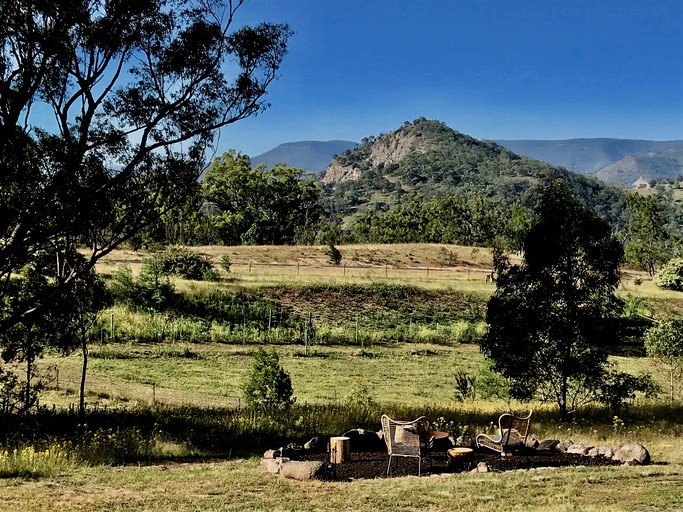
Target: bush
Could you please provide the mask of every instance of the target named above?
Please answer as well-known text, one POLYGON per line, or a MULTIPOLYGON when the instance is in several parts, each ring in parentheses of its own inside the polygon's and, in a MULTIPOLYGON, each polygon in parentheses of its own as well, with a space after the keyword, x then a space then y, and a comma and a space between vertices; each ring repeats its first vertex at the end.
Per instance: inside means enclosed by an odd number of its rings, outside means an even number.
POLYGON ((152 258, 158 262, 164 275, 170 276, 171 275, 186 279, 199 280, 203 280, 207 277, 211 280, 215 280, 217 275, 213 266, 208 256, 196 253, 188 249, 179 247, 172 247, 163 252, 156 255, 152 258))
POLYGON ((683 291, 683 258, 673 258, 659 269, 655 274, 653 278, 654 283, 661 288, 669 289, 679 291, 683 291))
POLYGON ((221 257, 220 265, 226 273, 230 273, 231 269, 232 261, 229 255, 227 254, 226 254, 221 257))
POLYGON ((266 351, 260 348, 255 353, 251 372, 243 388, 244 398, 249 408, 256 409, 276 409, 287 408, 295 402, 290 375, 280 366, 278 354, 275 350, 266 351))

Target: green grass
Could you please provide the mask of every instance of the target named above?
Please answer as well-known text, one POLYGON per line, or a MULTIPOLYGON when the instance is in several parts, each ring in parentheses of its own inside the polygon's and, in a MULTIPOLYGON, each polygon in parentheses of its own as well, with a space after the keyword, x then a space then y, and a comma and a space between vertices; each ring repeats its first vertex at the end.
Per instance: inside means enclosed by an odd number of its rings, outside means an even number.
MULTIPOLYGON (((680 405, 670 406, 664 398, 651 402, 640 397, 616 419, 611 411, 600 407, 582 409, 571 423, 560 423, 554 408, 536 403, 520 404, 496 400, 456 403, 452 399, 456 370, 479 374, 485 363, 474 341, 481 335, 485 302, 496 286, 483 280, 490 266, 490 251, 433 244, 385 246, 339 246, 344 257, 342 267, 329 265, 325 247, 197 248, 218 262, 224 254, 230 254, 234 269, 219 284, 176 280, 176 288, 193 298, 214 290, 263 296, 299 320, 312 317, 316 333, 307 353, 296 325, 268 331, 262 319, 245 329, 233 322, 208 322, 178 315, 142 313, 116 307, 115 327, 127 342, 92 345, 87 384, 88 417, 84 423, 74 412, 82 362, 79 355, 48 354, 38 366, 55 365, 59 377, 41 397, 42 405, 57 407, 33 416, 3 418, 3 445, 18 451, 0 454, 0 475, 21 477, 0 479, 0 503, 19 512, 31 510, 472 510, 626 510, 683 508, 683 412, 680 405), (644 468, 582 468, 551 471, 331 483, 280 481, 261 474, 254 459, 225 460, 230 454, 243 457, 288 441, 303 441, 315 434, 335 436, 352 427, 378 429, 382 412, 406 419, 425 414, 433 421, 440 417, 475 433, 486 430, 503 410, 523 411, 530 405, 535 411, 532 433, 541 438, 553 438, 613 447, 633 440, 647 445, 655 461, 669 464, 644 468), (271 416, 236 410, 254 350, 263 342, 274 343, 284 369, 290 372, 297 402, 291 412, 271 416), (222 458, 203 462, 197 457, 222 458)), ((647 314, 683 315, 682 295, 658 290, 640 273, 627 273, 618 293, 647 300, 647 314)), ((651 374, 660 384, 667 381, 660 369, 648 358, 612 357, 623 371, 651 374)), ((97 266, 100 273, 111 273, 119 261, 129 262, 137 272, 142 255, 118 250, 97 266)), ((105 316, 102 337, 107 339, 109 316, 105 316)))
POLYGON ((680 510, 683 506, 683 473, 680 467, 612 468, 581 468, 519 473, 464 475, 434 478, 415 477, 344 482, 301 482, 274 479, 259 471, 255 460, 235 460, 218 462, 152 465, 145 467, 126 467, 115 470, 104 467, 79 470, 54 480, 32 481, 0 480, 0 500, 8 510, 19 512, 50 510, 77 511, 141 510, 148 511, 223 511, 227 510, 244 511, 270 510, 285 511, 427 510, 433 511, 465 510, 479 512, 500 510, 561 512, 578 510, 607 512, 631 510, 680 510))

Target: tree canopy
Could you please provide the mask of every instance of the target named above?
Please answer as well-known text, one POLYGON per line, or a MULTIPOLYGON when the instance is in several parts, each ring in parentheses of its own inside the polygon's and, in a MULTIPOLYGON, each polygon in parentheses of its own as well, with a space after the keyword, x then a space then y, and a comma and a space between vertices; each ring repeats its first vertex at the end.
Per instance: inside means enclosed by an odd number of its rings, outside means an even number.
POLYGON ((252 169, 250 157, 231 151, 215 159, 206 173, 202 186, 205 200, 217 209, 211 218, 223 244, 229 245, 252 244, 267 244, 274 245, 300 243, 311 243, 315 237, 323 211, 319 201, 320 192, 311 179, 306 177, 302 170, 282 165, 269 169, 262 165, 252 169))
POLYGON ((610 321, 619 310, 620 304, 614 293, 619 282, 619 267, 623 254, 622 246, 611 233, 608 225, 576 199, 560 181, 553 181, 542 190, 530 226, 522 236, 523 261, 522 265, 511 265, 506 258, 496 258, 497 288, 488 305, 487 319, 490 329, 481 344, 481 351, 493 361, 495 369, 512 382, 513 397, 528 400, 534 396, 557 403, 563 418, 596 390, 607 370, 606 344, 612 339, 609 327, 610 321))
POLYGON ((203 0, 21 0, 0 3, 0 252, 0 332, 34 321, 92 269, 98 259, 131 237, 162 213, 157 207, 162 197, 164 210, 172 209, 196 184, 217 129, 253 115, 267 107, 264 97, 269 84, 276 78, 291 32, 288 26, 268 23, 234 29, 236 14, 243 1, 203 0), (11 283, 39 254, 49 255, 45 286, 41 293, 9 298, 11 283), (86 259, 72 257, 76 246, 87 247, 86 259))

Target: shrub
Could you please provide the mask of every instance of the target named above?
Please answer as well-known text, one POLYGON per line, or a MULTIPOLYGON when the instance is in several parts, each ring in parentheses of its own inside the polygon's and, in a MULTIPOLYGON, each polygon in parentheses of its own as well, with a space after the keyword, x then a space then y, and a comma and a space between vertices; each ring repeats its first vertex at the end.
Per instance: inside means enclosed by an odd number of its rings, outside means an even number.
POLYGON ((199 280, 205 280, 205 276, 215 279, 215 270, 208 256, 196 253, 188 249, 179 247, 172 247, 163 252, 156 255, 152 258, 158 262, 164 275, 171 275, 186 279, 199 280))
POLYGON ((327 253, 330 259, 331 263, 338 266, 342 260, 342 254, 334 244, 331 241, 328 246, 328 250, 327 253))
POLYGON ((463 371, 457 371, 455 374, 455 392, 453 398, 455 401, 462 402, 469 400, 474 402, 476 398, 476 376, 475 376, 463 371))
POLYGON ((243 388, 244 398, 249 408, 256 409, 272 409, 287 408, 295 402, 290 375, 280 366, 278 354, 275 350, 266 351, 260 348, 255 353, 251 372, 243 388))
POLYGON ((683 258, 673 258, 659 269, 655 274, 653 278, 654 283, 661 288, 669 289, 679 291, 683 291, 683 258))
POLYGON ((226 273, 230 273, 231 269, 232 261, 229 255, 227 254, 226 254, 221 257, 220 265, 226 273))

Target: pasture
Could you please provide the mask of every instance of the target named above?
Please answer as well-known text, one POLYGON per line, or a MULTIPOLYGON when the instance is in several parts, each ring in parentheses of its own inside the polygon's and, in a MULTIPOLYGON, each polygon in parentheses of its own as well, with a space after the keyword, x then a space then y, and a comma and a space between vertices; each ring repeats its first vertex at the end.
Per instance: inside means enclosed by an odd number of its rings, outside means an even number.
MULTIPOLYGON (((197 247, 217 264, 224 255, 230 255, 231 269, 216 283, 175 280, 176 290, 193 297, 213 291, 256 294, 261 302, 261 323, 225 326, 215 322, 192 324, 189 319, 114 308, 103 313, 98 339, 91 343, 86 392, 89 413, 83 425, 74 412, 81 369, 81 355, 49 353, 38 363, 49 379, 41 398, 44 416, 17 420, 15 429, 5 425, 3 441, 10 450, 0 454, 0 501, 15 510, 498 510, 503 502, 510 510, 675 510, 683 508, 683 407, 662 394, 656 399, 638 397, 617 417, 602 406, 579 410, 571 423, 559 423, 552 405, 514 403, 488 395, 486 363, 475 342, 483 331, 483 305, 496 286, 489 281, 490 250, 434 245, 338 246, 344 257, 340 266, 330 265, 325 247, 197 247), (531 431, 539 438, 569 439, 606 447, 634 440, 648 446, 656 465, 639 468, 568 468, 559 470, 342 482, 298 482, 273 479, 260 472, 255 455, 286 440, 304 441, 314 435, 331 436, 355 427, 379 430, 379 416, 384 412, 409 419, 425 413, 433 421, 439 417, 473 433, 487 430, 502 410, 525 411, 529 406, 538 411, 531 431), (257 347, 275 347, 285 370, 290 373, 297 402, 291 411, 276 418, 245 412, 241 389, 257 347), (463 402, 453 401, 455 371, 476 375, 476 399, 463 402), (292 316, 278 325, 272 320, 279 306, 292 316)), ((678 293, 659 291, 643 273, 626 272, 618 293, 645 314, 681 315, 683 303, 678 293)), ((667 374, 649 358, 614 354, 611 361, 626 372, 650 374, 666 390, 667 374)), ((128 263, 137 274, 145 254, 117 250, 98 265, 98 273, 110 277, 121 263, 128 263)))

